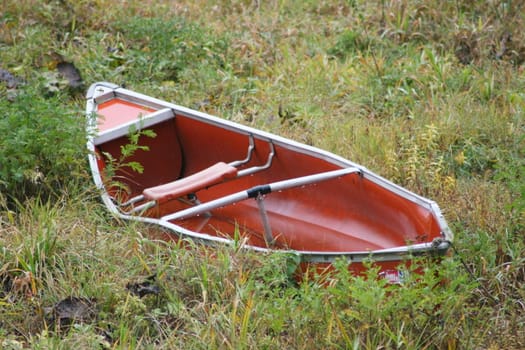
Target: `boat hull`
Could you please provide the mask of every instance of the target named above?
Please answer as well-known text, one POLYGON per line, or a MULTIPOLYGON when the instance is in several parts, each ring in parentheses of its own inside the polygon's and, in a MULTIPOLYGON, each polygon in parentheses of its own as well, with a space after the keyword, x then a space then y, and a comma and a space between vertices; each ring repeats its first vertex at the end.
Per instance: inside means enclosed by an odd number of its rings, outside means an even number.
POLYGON ((453 237, 437 204, 392 183, 357 164, 331 153, 284 138, 121 88, 110 83, 95 83, 87 93, 87 105, 90 164, 95 184, 99 187, 108 210, 121 218, 149 223, 164 230, 177 239, 190 239, 207 245, 241 243, 244 248, 259 251, 278 251, 296 254, 304 265, 314 265, 320 269, 328 267, 338 258, 346 259, 355 272, 362 271, 362 262, 371 259, 382 268, 384 274, 410 262, 414 256, 430 254, 445 255, 453 237))

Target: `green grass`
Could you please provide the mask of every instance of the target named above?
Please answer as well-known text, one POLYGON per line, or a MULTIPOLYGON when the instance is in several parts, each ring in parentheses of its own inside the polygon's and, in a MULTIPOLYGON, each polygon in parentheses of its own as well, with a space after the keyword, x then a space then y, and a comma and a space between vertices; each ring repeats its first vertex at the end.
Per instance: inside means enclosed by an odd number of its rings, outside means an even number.
POLYGON ((16 89, 0 81, 0 349, 96 348, 343 349, 521 349, 525 347, 525 241, 525 161, 525 77, 524 14, 522 2, 336 1, 146 1, 128 1, 124 6, 107 1, 7 1, 0 10, 0 68, 18 77, 16 89), (89 178, 84 139, 83 91, 71 89, 55 69, 62 60, 76 65, 86 85, 103 80, 327 149, 357 162, 407 188, 437 201, 456 235, 454 254, 437 267, 423 261, 423 275, 411 273, 403 286, 391 286, 375 279, 349 276, 343 262, 330 280, 313 276, 297 285, 292 278, 294 258, 277 254, 261 256, 232 247, 210 250, 201 248, 189 249, 155 239, 149 227, 117 221, 106 213, 89 178), (59 329, 53 319, 53 306, 71 295, 95 301, 97 317, 59 329), (153 280, 156 292, 142 297, 130 293, 129 285, 140 285, 153 280))

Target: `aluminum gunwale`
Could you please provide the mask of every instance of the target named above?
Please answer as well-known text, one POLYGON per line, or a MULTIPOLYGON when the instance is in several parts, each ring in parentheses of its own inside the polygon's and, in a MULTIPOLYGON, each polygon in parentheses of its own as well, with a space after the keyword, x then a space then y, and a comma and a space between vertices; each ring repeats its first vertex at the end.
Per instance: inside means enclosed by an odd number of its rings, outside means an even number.
POLYGON ((451 244, 453 236, 437 204, 433 201, 409 191, 370 171, 364 167, 327 151, 284 138, 280 136, 239 124, 207 114, 122 88, 115 84, 104 82, 91 84, 86 95, 87 100, 86 107, 88 139, 87 146, 90 152, 88 156, 94 182, 101 191, 102 200, 110 212, 119 217, 126 220, 132 220, 161 226, 183 238, 188 238, 207 245, 224 244, 233 244, 232 240, 191 231, 166 220, 122 214, 105 190, 101 175, 99 171, 95 151, 96 120, 92 117, 97 110, 97 105, 113 98, 117 98, 155 109, 171 109, 175 115, 179 115, 211 124, 220 125, 226 129, 245 134, 261 140, 271 141, 278 146, 316 157, 343 168, 350 167, 358 168, 363 177, 374 183, 387 189, 399 196, 427 209, 436 217, 440 226, 443 241, 437 245, 431 242, 397 247, 379 250, 342 252, 275 250, 245 244, 244 248, 262 252, 273 252, 298 254, 304 262, 329 263, 340 257, 353 262, 361 262, 373 257, 373 261, 398 261, 405 256, 422 254, 430 252, 444 254, 451 244))

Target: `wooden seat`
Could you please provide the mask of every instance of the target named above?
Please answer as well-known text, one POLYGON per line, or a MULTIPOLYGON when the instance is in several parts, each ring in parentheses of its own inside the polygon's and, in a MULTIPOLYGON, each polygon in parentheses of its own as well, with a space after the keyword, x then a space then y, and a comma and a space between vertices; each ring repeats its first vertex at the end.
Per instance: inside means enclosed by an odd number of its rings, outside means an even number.
POLYGON ((219 162, 199 172, 178 180, 173 181, 169 183, 145 189, 143 192, 144 199, 156 201, 159 204, 197 191, 222 182, 226 180, 236 178, 238 173, 238 169, 224 162, 219 162))

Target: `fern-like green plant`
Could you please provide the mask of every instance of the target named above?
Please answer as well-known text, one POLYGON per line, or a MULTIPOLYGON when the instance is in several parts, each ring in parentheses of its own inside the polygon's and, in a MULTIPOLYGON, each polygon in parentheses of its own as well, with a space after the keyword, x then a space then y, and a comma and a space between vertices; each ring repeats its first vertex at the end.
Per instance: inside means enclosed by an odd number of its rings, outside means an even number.
POLYGON ((115 189, 119 192, 123 191, 128 192, 128 187, 123 180, 127 174, 130 174, 134 172, 139 174, 143 173, 144 169, 143 165, 139 162, 132 160, 133 157, 137 151, 149 151, 149 146, 139 144, 141 137, 147 137, 152 138, 156 137, 156 133, 152 130, 148 129, 143 129, 139 126, 138 128, 132 125, 129 129, 128 139, 128 143, 120 146, 120 156, 116 158, 108 152, 102 152, 107 162, 104 172, 104 177, 109 181, 106 185, 110 188, 115 189))

